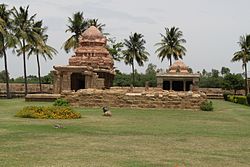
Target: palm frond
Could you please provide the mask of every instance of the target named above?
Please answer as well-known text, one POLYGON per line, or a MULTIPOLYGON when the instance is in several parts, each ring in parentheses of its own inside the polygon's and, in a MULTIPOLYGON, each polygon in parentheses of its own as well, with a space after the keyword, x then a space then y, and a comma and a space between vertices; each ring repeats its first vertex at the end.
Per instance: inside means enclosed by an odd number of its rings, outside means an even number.
POLYGON ((160 32, 161 39, 162 40, 154 45, 158 47, 155 52, 156 53, 158 53, 158 55, 157 55, 161 60, 162 61, 166 58, 170 60, 173 55, 173 57, 176 61, 177 60, 185 55, 186 49, 182 44, 186 43, 186 40, 182 38, 183 34, 179 29, 178 27, 171 27, 170 29, 165 27, 165 34, 161 34, 160 32))

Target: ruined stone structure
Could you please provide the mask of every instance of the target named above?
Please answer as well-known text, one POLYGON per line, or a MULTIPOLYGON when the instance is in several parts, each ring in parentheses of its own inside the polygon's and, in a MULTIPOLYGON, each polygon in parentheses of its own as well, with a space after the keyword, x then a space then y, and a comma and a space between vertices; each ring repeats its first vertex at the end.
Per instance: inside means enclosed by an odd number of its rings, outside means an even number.
POLYGON ((155 90, 143 91, 142 92, 138 91, 137 93, 129 91, 129 88, 125 89, 116 89, 116 91, 112 88, 108 90, 86 89, 80 90, 76 92, 68 92, 64 91, 62 94, 62 97, 69 101, 71 105, 77 107, 81 106, 88 107, 101 107, 105 106, 114 107, 137 108, 164 108, 185 109, 200 109, 200 105, 206 98, 205 93, 197 92, 187 92, 165 91, 159 91, 155 90))
POLYGON ((161 88, 164 90, 184 91, 194 90, 197 86, 200 76, 199 74, 193 74, 188 71, 188 66, 185 65, 182 61, 178 60, 169 68, 170 69, 166 72, 161 72, 157 73, 157 87, 161 88))
MULTIPOLYGON (((9 84, 11 96, 14 97, 24 97, 25 95, 25 91, 24 84, 22 83, 11 83, 9 84)), ((28 93, 35 94, 40 92, 40 85, 38 84, 28 84, 28 93)), ((53 93, 53 85, 49 84, 42 84, 42 89, 43 93, 47 93, 49 94, 53 93)), ((4 83, 0 83, 0 97, 6 97, 6 84, 4 83)))
POLYGON ((65 90, 76 91, 80 89, 95 88, 111 88, 113 80, 115 74, 114 67, 113 68, 114 63, 112 57, 106 48, 107 39, 103 35, 96 27, 92 26, 84 32, 83 32, 79 39, 79 46, 75 50, 75 54, 69 60, 69 65, 63 66, 54 66, 55 71, 54 72, 54 93, 60 93, 65 90))

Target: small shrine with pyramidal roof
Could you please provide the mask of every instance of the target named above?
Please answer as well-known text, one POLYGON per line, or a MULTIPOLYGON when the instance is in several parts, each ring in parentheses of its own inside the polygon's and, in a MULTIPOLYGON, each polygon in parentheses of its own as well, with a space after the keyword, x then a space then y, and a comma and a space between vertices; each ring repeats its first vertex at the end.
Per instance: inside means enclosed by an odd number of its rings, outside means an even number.
POLYGON ((157 87, 161 88, 164 90, 184 91, 187 91, 192 90, 194 86, 197 87, 200 78, 200 74, 197 73, 197 74, 190 73, 188 70, 188 66, 184 64, 181 60, 177 60, 166 72, 161 72, 157 73, 156 78, 157 76, 157 87))
POLYGON ((79 39, 79 46, 75 50, 75 54, 69 58, 69 65, 59 66, 54 66, 54 93, 58 93, 60 94, 63 90, 76 91, 80 89, 95 88, 103 89, 104 88, 110 88, 112 85, 115 73, 114 68, 114 62, 112 57, 106 48, 107 39, 96 27, 92 26, 82 33, 79 39))

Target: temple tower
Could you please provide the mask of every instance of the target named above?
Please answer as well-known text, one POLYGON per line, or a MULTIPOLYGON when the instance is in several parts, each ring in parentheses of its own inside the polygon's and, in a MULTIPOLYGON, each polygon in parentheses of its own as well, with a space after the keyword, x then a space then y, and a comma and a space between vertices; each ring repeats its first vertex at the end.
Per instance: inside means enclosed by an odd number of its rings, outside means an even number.
POLYGON ((106 48, 107 39, 96 27, 92 26, 82 33, 79 39, 79 46, 75 50, 75 55, 69 58, 69 65, 63 66, 54 66, 55 71, 54 72, 54 93, 60 93, 64 90, 72 90, 76 91, 80 89, 94 88, 101 89, 106 88, 110 88, 112 85, 115 73, 114 68, 114 64, 113 59, 106 48))

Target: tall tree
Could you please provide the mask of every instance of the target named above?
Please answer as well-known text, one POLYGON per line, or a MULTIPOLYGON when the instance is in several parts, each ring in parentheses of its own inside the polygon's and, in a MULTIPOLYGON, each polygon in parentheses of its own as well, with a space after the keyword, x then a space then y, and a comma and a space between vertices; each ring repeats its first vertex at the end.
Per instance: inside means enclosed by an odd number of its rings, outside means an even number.
POLYGON ((82 12, 78 12, 74 13, 72 18, 68 17, 68 23, 69 21, 68 30, 67 28, 66 32, 71 32, 72 34, 72 36, 68 39, 67 39, 63 45, 64 50, 68 53, 71 49, 75 49, 78 46, 79 42, 79 38, 82 32, 84 32, 88 27, 88 21, 85 20, 82 12))
POLYGON ((108 39, 108 43, 107 47, 106 47, 110 54, 113 58, 115 61, 119 61, 120 62, 122 58, 122 53, 123 43, 121 42, 115 42, 117 41, 113 38, 114 39, 110 38, 108 39))
POLYGON ((157 67, 157 66, 151 63, 149 63, 147 69, 145 71, 145 79, 147 83, 148 81, 148 86, 155 87, 157 86, 157 81, 156 77, 157 69, 156 71, 157 67))
POLYGON ((27 44, 31 44, 35 42, 36 43, 40 42, 42 43, 43 42, 40 36, 34 31, 33 30, 34 19, 36 15, 36 14, 29 16, 29 6, 25 7, 27 8, 20 7, 18 11, 14 6, 12 13, 14 17, 13 26, 15 34, 15 35, 18 39, 17 45, 18 45, 17 49, 16 50, 18 54, 18 56, 22 55, 23 57, 24 78, 25 82, 25 95, 27 95, 28 91, 27 83, 26 64, 26 52, 28 52, 27 44))
POLYGON ((11 15, 11 11, 7 9, 5 4, 0 4, 0 57, 3 57, 4 59, 4 64, 5 68, 4 73, 5 71, 6 92, 7 98, 11 98, 10 94, 9 83, 9 76, 7 62, 7 56, 6 51, 7 49, 15 46, 15 38, 13 34, 11 32, 11 28, 12 20, 10 16, 11 15))
POLYGON ((222 83, 222 87, 229 90, 234 90, 234 94, 236 94, 236 91, 239 90, 243 89, 244 87, 243 88, 244 82, 244 80, 241 74, 233 74, 230 73, 226 74, 224 78, 222 83))
POLYGON ((219 77, 219 70, 213 69, 212 68, 211 74, 212 72, 212 77, 217 78, 219 77))
POLYGON ((186 50, 186 48, 181 44, 186 43, 186 40, 182 38, 183 36, 182 30, 181 32, 179 29, 180 28, 173 27, 171 29, 167 28, 165 28, 165 36, 164 34, 160 34, 162 38, 160 42, 155 45, 160 47, 156 50, 156 53, 158 53, 158 56, 161 60, 162 61, 166 58, 169 60, 170 64, 171 67, 172 63, 172 57, 176 60, 180 59, 178 58, 182 59, 185 54, 186 50))
POLYGON ((143 35, 138 33, 134 33, 129 36, 129 39, 125 39, 124 41, 124 45, 126 48, 127 49, 123 51, 124 59, 125 64, 127 64, 131 65, 132 69, 133 78, 132 82, 134 86, 135 83, 135 66, 134 61, 136 61, 137 62, 139 66, 143 66, 145 61, 149 60, 148 59, 149 54, 146 50, 145 46, 144 46, 146 42, 143 38, 143 35))
POLYGON ((98 19, 89 19, 88 22, 89 27, 92 26, 96 26, 94 27, 98 28, 99 31, 103 32, 103 28, 107 25, 98 22, 98 19))
POLYGON ((47 29, 47 27, 43 27, 43 25, 42 21, 37 21, 39 22, 35 22, 33 26, 33 31, 34 31, 42 38, 43 42, 35 42, 31 44, 27 45, 28 50, 29 50, 28 56, 29 58, 32 54, 36 55, 37 64, 38 68, 38 76, 39 82, 40 92, 42 92, 41 72, 39 56, 40 54, 46 61, 47 59, 47 58, 51 60, 52 59, 54 54, 57 54, 57 50, 52 47, 48 45, 47 46, 48 35, 46 34, 45 33, 47 29))
POLYGON ((203 77, 207 75, 207 72, 204 68, 202 71, 202 75, 203 77))
POLYGON ((247 64, 250 59, 250 35, 245 35, 247 36, 242 35, 244 36, 240 36, 240 39, 238 43, 241 49, 241 50, 238 51, 234 53, 234 55, 232 59, 233 62, 238 61, 242 61, 242 68, 243 66, 245 73, 244 71, 245 77, 245 95, 249 94, 248 93, 248 83, 247 79, 248 81, 247 70, 247 64))
POLYGON ((230 69, 226 67, 222 67, 221 70, 221 75, 224 76, 225 76, 225 75, 230 73, 230 69))

